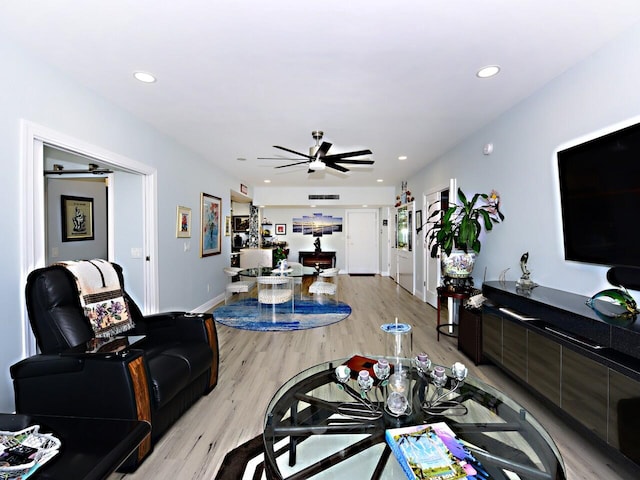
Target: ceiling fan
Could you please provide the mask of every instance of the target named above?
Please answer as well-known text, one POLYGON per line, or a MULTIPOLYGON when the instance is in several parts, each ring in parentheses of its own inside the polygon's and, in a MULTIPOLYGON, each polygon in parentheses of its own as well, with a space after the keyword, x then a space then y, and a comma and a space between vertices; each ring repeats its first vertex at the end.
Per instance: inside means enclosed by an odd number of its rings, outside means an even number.
MULTIPOLYGON (((340 164, 348 164, 371 165, 375 162, 369 159, 350 159, 350 157, 373 154, 369 149, 329 155, 327 154, 332 145, 331 143, 325 142, 320 143, 323 136, 323 131, 313 131, 312 136, 316 142, 315 146, 310 147, 308 155, 285 147, 275 145, 274 147, 299 156, 307 158, 306 159, 285 165, 276 166, 275 168, 283 168, 305 164, 308 164, 308 173, 323 170, 328 167, 343 172, 348 172, 349 169, 340 164)), ((280 160, 287 160, 283 158, 259 157, 259 159, 280 160)))

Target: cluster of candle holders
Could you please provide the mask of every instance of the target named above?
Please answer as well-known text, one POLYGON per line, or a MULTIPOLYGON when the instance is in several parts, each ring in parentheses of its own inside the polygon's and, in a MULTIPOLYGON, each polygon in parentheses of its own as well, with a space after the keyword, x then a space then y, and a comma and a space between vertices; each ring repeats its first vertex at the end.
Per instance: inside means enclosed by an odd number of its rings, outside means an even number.
POLYGON ((458 391, 463 384, 468 372, 464 364, 456 361, 451 368, 451 376, 449 388, 445 390, 449 380, 444 367, 434 366, 425 352, 411 358, 412 344, 412 330, 410 325, 398 322, 397 317, 394 323, 382 324, 381 329, 387 334, 387 356, 378 360, 373 366, 373 378, 369 370, 360 370, 355 380, 357 390, 349 385, 351 378, 351 369, 345 365, 338 366, 334 371, 339 387, 344 389, 356 402, 340 404, 338 408, 339 413, 355 418, 374 419, 380 418, 384 412, 394 417, 410 415, 413 410, 412 405, 420 404, 421 410, 429 415, 440 415, 447 411, 447 415, 464 415, 467 411, 462 403, 456 400, 458 391), (415 389, 419 402, 412 402, 412 393, 415 389), (412 376, 412 368, 418 373, 412 376))
POLYGON ((428 356, 424 353, 420 353, 413 360, 420 382, 420 388, 424 388, 424 399, 421 404, 421 409, 426 413, 430 415, 438 415, 447 412, 448 415, 463 415, 467 413, 467 409, 462 403, 455 399, 455 395, 464 383, 468 373, 467 367, 463 364, 459 362, 455 362, 451 368, 451 378, 448 377, 444 367, 439 365, 432 368, 432 363, 428 356), (445 392, 445 388, 449 381, 451 382, 449 387, 445 392))
MULTIPOLYGON (((338 406, 338 411, 345 416, 362 419, 378 419, 385 413, 395 417, 412 414, 411 398, 412 388, 408 367, 404 368, 391 374, 391 366, 388 360, 381 358, 373 366, 374 378, 367 369, 359 371, 355 382, 357 389, 349 385, 351 378, 351 369, 344 364, 335 368, 335 375, 339 386, 357 402, 353 403, 344 403, 338 406)), ((417 373, 415 388, 424 390, 415 392, 421 399, 421 410, 430 415, 439 415, 445 412, 449 415, 463 415, 467 413, 466 407, 455 399, 455 394, 463 384, 468 372, 464 364, 456 361, 451 368, 451 378, 447 375, 444 367, 438 365, 432 368, 432 362, 425 353, 421 353, 410 360, 417 373), (444 389, 450 381, 450 387, 444 389)))

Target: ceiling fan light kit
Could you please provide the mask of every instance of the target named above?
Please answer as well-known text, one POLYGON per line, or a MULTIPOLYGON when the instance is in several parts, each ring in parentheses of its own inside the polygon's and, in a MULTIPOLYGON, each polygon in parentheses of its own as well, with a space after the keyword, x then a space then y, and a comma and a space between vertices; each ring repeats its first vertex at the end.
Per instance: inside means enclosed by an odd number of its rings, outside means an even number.
POLYGON ((309 163, 309 170, 316 171, 320 171, 325 170, 326 166, 321 160, 317 159, 309 163))
MULTIPOLYGON (((327 167, 345 173, 350 170, 340 164, 369 165, 374 164, 374 161, 369 159, 354 159, 350 157, 355 157, 372 154, 370 149, 327 155, 332 144, 327 142, 321 142, 323 135, 322 131, 317 130, 312 132, 312 136, 316 142, 315 146, 310 147, 308 155, 285 147, 275 145, 274 147, 287 152, 306 158, 306 160, 297 161, 284 165, 277 166, 274 168, 283 168, 301 165, 308 164, 308 173, 325 170, 327 167)), ((279 158, 259 157, 259 159, 280 160, 288 160, 279 158)))

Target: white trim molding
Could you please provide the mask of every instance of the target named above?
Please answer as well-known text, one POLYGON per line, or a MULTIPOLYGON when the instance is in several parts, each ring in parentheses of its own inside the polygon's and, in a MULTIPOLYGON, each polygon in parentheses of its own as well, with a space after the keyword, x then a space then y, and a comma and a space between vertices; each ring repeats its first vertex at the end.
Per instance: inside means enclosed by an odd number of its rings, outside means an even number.
MULTIPOLYGON (((144 255, 144 314, 158 311, 157 242, 157 169, 59 132, 23 119, 21 123, 21 220, 21 281, 23 286, 30 271, 45 265, 45 223, 44 204, 45 200, 43 176, 44 164, 44 144, 95 159, 106 165, 128 172, 144 176, 144 255)), ((35 341, 30 328, 26 308, 23 308, 23 355, 27 356, 36 353, 35 341)), ((22 292, 22 305, 25 305, 24 290, 22 292)), ((113 249, 108 254, 113 255, 113 249)))

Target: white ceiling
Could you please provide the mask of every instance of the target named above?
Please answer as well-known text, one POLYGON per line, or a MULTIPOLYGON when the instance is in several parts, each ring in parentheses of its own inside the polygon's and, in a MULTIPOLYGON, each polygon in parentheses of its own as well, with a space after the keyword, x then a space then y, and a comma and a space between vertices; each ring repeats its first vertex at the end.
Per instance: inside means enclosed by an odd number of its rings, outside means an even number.
POLYGON ((299 0, 196 0, 174 1, 142 0, 6 0, 0 4, 0 34, 29 50, 47 62, 162 131, 250 185, 260 185, 267 178, 275 185, 369 186, 398 184, 428 163, 640 20, 639 0, 326 0, 314 2, 299 0), (366 148, 373 150, 374 167, 345 174, 317 173, 309 176, 305 167, 273 169, 280 161, 256 159, 281 154, 272 145, 281 145, 305 153, 312 144, 311 130, 324 130, 325 140, 334 143, 330 153, 366 148), (491 79, 476 79, 475 72, 487 64, 500 64, 503 72, 491 79), (159 80, 147 86, 132 78, 135 70, 151 71, 159 80))

